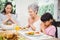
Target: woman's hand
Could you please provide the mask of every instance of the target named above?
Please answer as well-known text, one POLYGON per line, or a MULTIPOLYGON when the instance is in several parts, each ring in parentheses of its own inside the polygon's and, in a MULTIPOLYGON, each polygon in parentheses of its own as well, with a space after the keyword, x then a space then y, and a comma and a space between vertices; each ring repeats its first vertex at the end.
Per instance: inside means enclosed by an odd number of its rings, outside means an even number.
POLYGON ((31 27, 30 26, 30 24, 33 24, 33 20, 30 18, 29 17, 28 22, 27 28, 31 27))
POLYGON ((11 17, 10 16, 10 20, 11 22, 12 20, 13 24, 17 24, 15 20, 11 17))
POLYGON ((11 22, 12 21, 15 25, 16 23, 16 22, 11 16, 11 14, 8 14, 7 16, 11 22))
POLYGON ((9 14, 6 14, 7 18, 10 18, 11 16, 10 12, 9 14))
POLYGON ((7 18, 3 21, 4 25, 9 19, 13 24, 17 24, 13 18, 12 19, 11 14, 7 14, 6 16, 7 18))
POLYGON ((35 31, 36 29, 33 25, 34 20, 30 18, 28 20, 28 27, 29 27, 33 28, 31 29, 35 31))
POLYGON ((33 22, 34 20, 30 18, 31 19, 28 19, 29 24, 33 24, 33 22))
POLYGON ((30 26, 34 32, 36 30, 35 26, 32 25, 34 24, 30 24, 30 26))

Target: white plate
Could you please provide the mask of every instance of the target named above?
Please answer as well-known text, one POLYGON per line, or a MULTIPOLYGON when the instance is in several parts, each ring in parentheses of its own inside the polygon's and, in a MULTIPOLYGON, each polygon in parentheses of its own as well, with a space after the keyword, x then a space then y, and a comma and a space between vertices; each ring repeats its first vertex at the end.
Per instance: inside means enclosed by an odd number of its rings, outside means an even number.
POLYGON ((34 32, 34 35, 30 35, 26 33, 28 32, 24 33, 28 36, 42 36, 41 32, 40 34, 35 34, 34 32))
POLYGON ((9 29, 13 29, 16 24, 8 25, 1 24, 1 28, 11 30, 9 29))

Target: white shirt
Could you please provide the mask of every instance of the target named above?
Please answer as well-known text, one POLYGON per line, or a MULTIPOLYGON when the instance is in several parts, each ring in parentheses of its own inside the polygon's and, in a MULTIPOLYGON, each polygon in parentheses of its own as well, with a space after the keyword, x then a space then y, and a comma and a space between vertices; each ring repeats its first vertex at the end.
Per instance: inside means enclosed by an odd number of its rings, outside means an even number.
POLYGON ((40 27, 41 21, 40 19, 32 24, 34 25, 32 26, 35 26, 36 30, 36 31, 40 31, 40 27))
MULTIPOLYGON (((40 19, 38 20, 37 21, 33 23, 33 26, 36 28, 35 31, 40 31, 40 27, 41 21, 40 19)), ((33 31, 31 27, 30 26, 29 31, 33 31)))

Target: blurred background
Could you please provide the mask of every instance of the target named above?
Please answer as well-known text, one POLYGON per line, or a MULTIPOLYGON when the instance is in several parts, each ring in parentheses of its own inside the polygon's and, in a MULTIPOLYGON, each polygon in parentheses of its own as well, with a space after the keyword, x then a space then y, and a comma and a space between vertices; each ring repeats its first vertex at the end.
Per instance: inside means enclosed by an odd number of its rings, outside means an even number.
POLYGON ((0 0, 0 13, 4 8, 4 6, 6 2, 12 2, 13 6, 13 11, 15 14, 16 10, 16 4, 15 0, 0 0))

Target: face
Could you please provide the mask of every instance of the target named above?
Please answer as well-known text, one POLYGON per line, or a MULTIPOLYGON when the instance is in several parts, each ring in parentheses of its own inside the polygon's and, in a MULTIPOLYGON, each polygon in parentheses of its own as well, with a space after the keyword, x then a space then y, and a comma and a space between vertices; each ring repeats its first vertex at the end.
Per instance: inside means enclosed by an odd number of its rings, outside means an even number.
POLYGON ((45 26, 49 26, 53 21, 54 20, 51 20, 47 21, 43 24, 45 24, 45 26))
POLYGON ((28 10, 30 17, 35 17, 37 15, 36 12, 34 12, 30 7, 28 10))
POLYGON ((6 13, 10 13, 12 9, 12 6, 11 5, 7 5, 5 9, 6 11, 6 13))

